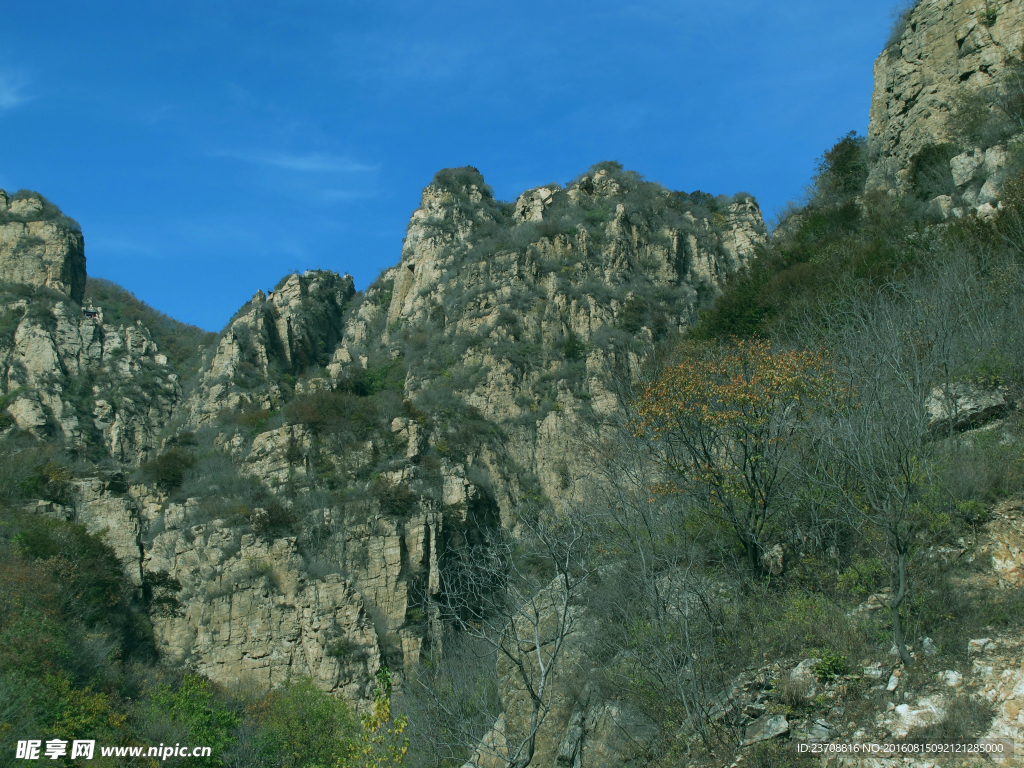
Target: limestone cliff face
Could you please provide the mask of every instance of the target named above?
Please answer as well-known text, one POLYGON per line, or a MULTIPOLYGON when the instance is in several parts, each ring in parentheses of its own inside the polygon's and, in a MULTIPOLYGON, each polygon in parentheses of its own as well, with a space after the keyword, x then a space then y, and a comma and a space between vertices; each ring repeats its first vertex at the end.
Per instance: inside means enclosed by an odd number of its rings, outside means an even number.
POLYGON ((335 562, 329 567, 303 556, 296 536, 269 536, 259 523, 266 510, 254 510, 250 517, 209 518, 198 499, 177 503, 144 484, 129 487, 122 476, 109 480, 91 479, 79 483, 77 506, 72 515, 111 544, 135 584, 151 584, 170 577, 180 586, 177 609, 152 615, 157 642, 168 662, 192 666, 219 683, 232 684, 241 679, 274 686, 295 675, 311 677, 321 688, 362 704, 371 696, 373 679, 382 662, 397 670, 418 662, 424 638, 423 627, 411 626, 407 615, 412 603, 422 604, 422 595, 412 596, 410 589, 439 591, 438 555, 441 518, 435 513, 397 521, 377 514, 362 522, 344 519, 351 511, 337 506, 314 510, 308 515, 339 534, 335 562))
MULTIPOLYGON (((492 476, 494 496, 506 524, 512 525, 521 474, 535 476, 542 495, 563 499, 587 469, 576 465, 568 445, 581 420, 617 410, 616 383, 634 374, 643 359, 643 345, 686 327, 700 307, 712 299, 731 274, 745 267, 765 238, 765 227, 756 203, 750 197, 716 203, 714 212, 612 166, 599 166, 563 189, 546 187, 524 192, 513 205, 497 203, 475 168, 443 172, 423 192, 421 205, 412 215, 399 265, 385 275, 376 295, 369 295, 349 322, 329 370, 335 380, 366 355, 375 335, 406 368, 405 393, 412 401, 428 403, 444 388, 490 423, 500 424, 506 438, 501 445, 475 452, 476 466, 492 476)), ((447 441, 438 433, 429 442, 447 441)))
POLYGON ((51 302, 41 297, 19 298, 7 293, 2 307, 8 322, 9 335, 0 338, 0 377, 7 395, 6 410, 17 428, 31 432, 42 439, 62 438, 70 447, 85 449, 94 444, 117 461, 132 465, 140 464, 159 444, 161 434, 182 394, 178 377, 168 365, 166 356, 160 355, 146 328, 140 324, 128 327, 105 324, 98 313, 91 317, 70 301, 51 302))
POLYGON ((30 193, 22 193, 12 196, 0 189, 0 281, 50 289, 65 294, 77 303, 82 301, 86 278, 84 243, 81 231, 74 222, 60 214, 58 209, 40 196, 30 193))
POLYGON ((75 451, 99 451, 122 463, 136 466, 155 450, 181 394, 179 379, 141 322, 127 326, 104 323, 102 308, 81 307, 86 281, 83 239, 78 226, 48 201, 32 192, 9 195, 0 190, 0 379, 6 414, 14 426, 44 439, 59 439, 75 451))
POLYGON ((898 39, 877 58, 874 68, 874 84, 869 127, 869 149, 871 161, 869 186, 904 190, 911 159, 926 145, 950 141, 949 119, 959 94, 989 87, 998 80, 1010 55, 1019 56, 1024 38, 1024 3, 1019 0, 993 0, 987 3, 969 3, 958 0, 922 0, 907 17, 907 23, 898 39))
POLYGON ((202 372, 198 385, 186 403, 187 420, 194 428, 209 423, 221 412, 246 408, 273 409, 283 402, 284 396, 279 383, 280 375, 293 375, 312 365, 326 363, 341 334, 345 306, 355 293, 352 278, 318 270, 287 276, 277 288, 268 294, 259 290, 221 337, 202 372))
MULTIPOLYGON (((765 226, 755 202, 749 198, 732 202, 711 220, 683 210, 679 220, 670 224, 649 220, 644 211, 628 210, 630 193, 603 168, 586 174, 564 190, 545 188, 524 192, 517 201, 509 221, 503 225, 524 242, 492 243, 471 238, 480 230, 495 227, 501 214, 481 178, 431 184, 424 190, 420 207, 412 214, 388 309, 387 322, 415 323, 426 318, 431 308, 443 304, 445 295, 474 289, 487 279, 504 289, 505 299, 516 291, 527 291, 542 280, 545 272, 542 259, 564 260, 566 282, 579 284, 591 279, 614 285, 639 277, 659 284, 690 287, 692 297, 698 287, 720 287, 728 275, 746 265, 765 236, 765 226), (597 212, 604 237, 598 243, 586 225, 571 223, 573 212, 597 212), (474 264, 476 253, 484 263, 474 264)), ((663 190, 666 208, 670 203, 668 190, 663 190)))

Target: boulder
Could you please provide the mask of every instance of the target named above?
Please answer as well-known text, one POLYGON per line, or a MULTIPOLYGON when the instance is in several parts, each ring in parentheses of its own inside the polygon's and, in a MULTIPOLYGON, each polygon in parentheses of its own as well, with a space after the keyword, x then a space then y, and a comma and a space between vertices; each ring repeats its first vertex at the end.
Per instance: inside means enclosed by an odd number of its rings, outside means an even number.
POLYGON ((767 715, 760 718, 746 728, 744 738, 740 746, 748 746, 780 736, 789 732, 789 723, 785 715, 767 715))

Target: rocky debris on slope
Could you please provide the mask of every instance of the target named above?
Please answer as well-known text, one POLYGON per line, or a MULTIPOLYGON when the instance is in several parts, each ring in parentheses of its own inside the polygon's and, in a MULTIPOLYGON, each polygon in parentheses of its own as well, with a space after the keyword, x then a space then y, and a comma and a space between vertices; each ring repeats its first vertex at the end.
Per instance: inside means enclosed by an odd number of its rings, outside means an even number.
POLYGON ((76 224, 62 215, 57 208, 40 196, 33 193, 22 193, 12 196, 0 189, 0 282, 12 283, 54 290, 64 294, 76 302, 82 302, 86 280, 86 264, 82 233, 76 224))
MULTIPOLYGON (((963 3, 958 0, 922 0, 911 12, 900 37, 877 58, 874 68, 874 86, 869 127, 870 174, 867 187, 906 190, 911 159, 925 147, 950 141, 949 120, 959 94, 987 88, 997 82, 1009 57, 1019 54, 1024 26, 1024 3, 1020 0, 995 0, 982 4, 963 3)), ((965 157, 961 155, 954 167, 958 185, 967 187, 964 197, 972 207, 995 204, 1000 194, 997 157, 987 158, 989 168, 976 163, 976 150, 965 157), (973 165, 969 179, 964 173, 973 165)))
POLYGON ((978 548, 970 555, 972 562, 976 560, 984 562, 991 557, 992 578, 995 585, 1001 588, 1011 588, 1018 589, 1024 586, 1024 499, 1018 496, 1005 500, 996 505, 988 516, 989 521, 984 530, 978 548))
POLYGON ((1008 177, 1008 161, 1007 146, 1000 144, 984 149, 978 147, 955 156, 950 161, 951 177, 957 188, 957 198, 951 195, 939 195, 931 201, 932 213, 944 219, 964 216, 968 209, 973 210, 982 219, 991 220, 1002 208, 1003 186, 1008 177))
MULTIPOLYGON (((1007 759, 994 759, 996 765, 1018 765, 1024 757, 1024 639, 1012 632, 993 632, 990 636, 973 639, 965 644, 969 665, 959 670, 944 668, 935 643, 926 636, 912 652, 916 666, 908 672, 894 653, 880 661, 864 659, 844 673, 823 666, 821 658, 781 658, 741 673, 709 707, 709 718, 721 732, 732 732, 739 748, 732 768, 744 765, 747 751, 763 742, 776 741, 792 744, 891 744, 914 736, 914 731, 941 723, 954 706, 968 700, 989 702, 994 708, 993 720, 981 724, 977 738, 1017 751, 1007 759)), ((633 704, 601 696, 585 650, 588 632, 585 614, 581 613, 552 688, 550 712, 537 737, 536 764, 613 766, 633 764, 654 742, 658 730, 633 704)), ((969 559, 992 567, 971 575, 971 585, 1016 589, 1020 587, 1024 528, 1024 500, 1016 496, 997 505, 969 559)), ((529 721, 529 701, 512 668, 499 664, 503 712, 464 768, 499 768, 502 756, 519 743, 510 734, 522 734, 529 721)), ((824 764, 849 768, 936 768, 935 756, 901 756, 892 760, 875 756, 852 756, 832 752, 824 764)), ((873 595, 858 612, 863 615, 888 606, 888 595, 873 595)))
MULTIPOLYGON (((840 743, 891 744, 903 739, 915 729, 933 725, 944 719, 955 698, 967 695, 987 702, 994 707, 994 717, 976 741, 983 741, 1002 750, 991 754, 988 758, 959 755, 954 758, 959 765, 1020 765, 1024 758, 1024 717, 1024 668, 1021 637, 973 639, 969 645, 971 668, 966 676, 952 670, 938 672, 932 681, 907 701, 899 704, 890 703, 886 709, 876 715, 873 722, 849 724, 850 733, 840 743)), ((839 768, 930 768, 944 764, 941 756, 918 754, 892 758, 835 754, 826 763, 839 768)))

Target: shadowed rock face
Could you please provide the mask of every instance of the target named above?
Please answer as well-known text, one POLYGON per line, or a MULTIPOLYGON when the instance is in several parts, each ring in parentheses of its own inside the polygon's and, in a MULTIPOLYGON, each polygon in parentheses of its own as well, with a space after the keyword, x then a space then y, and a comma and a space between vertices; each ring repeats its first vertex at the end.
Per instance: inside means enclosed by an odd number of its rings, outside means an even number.
POLYGON ((874 66, 874 84, 869 127, 869 147, 871 166, 868 187, 904 190, 908 181, 907 172, 913 157, 927 144, 940 144, 950 140, 949 122, 958 94, 988 87, 998 81, 1009 55, 1019 55, 1024 35, 1024 3, 1019 0, 992 0, 988 3, 969 3, 958 0, 922 0, 909 16, 901 35, 877 59, 874 66))
POLYGON ((61 292, 80 304, 83 297, 86 283, 86 265, 82 233, 72 221, 63 216, 57 208, 41 197, 20 193, 12 198, 0 189, 0 281, 46 288, 61 292))

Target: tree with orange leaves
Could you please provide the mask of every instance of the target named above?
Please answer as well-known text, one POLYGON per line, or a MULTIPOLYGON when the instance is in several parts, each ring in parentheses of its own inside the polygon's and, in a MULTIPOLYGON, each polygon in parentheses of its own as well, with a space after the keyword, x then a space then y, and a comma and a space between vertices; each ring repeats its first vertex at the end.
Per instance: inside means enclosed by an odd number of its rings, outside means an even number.
POLYGON ((667 473, 664 480, 651 486, 654 493, 679 493, 704 513, 720 521, 733 533, 752 572, 760 575, 764 570, 763 555, 769 543, 771 526, 783 508, 793 479, 797 478, 792 461, 795 440, 802 425, 827 405, 834 390, 835 376, 824 353, 772 349, 767 341, 754 339, 721 344, 690 343, 683 347, 681 361, 665 369, 656 380, 642 388, 633 425, 634 434, 650 438, 667 473))

